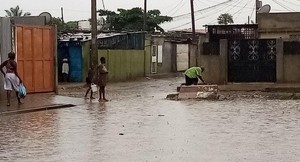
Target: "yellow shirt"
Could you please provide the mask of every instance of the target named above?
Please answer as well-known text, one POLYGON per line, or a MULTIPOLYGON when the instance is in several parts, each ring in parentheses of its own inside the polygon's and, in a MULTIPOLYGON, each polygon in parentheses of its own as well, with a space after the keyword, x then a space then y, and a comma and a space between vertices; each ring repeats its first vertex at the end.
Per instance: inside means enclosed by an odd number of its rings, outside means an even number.
POLYGON ((184 74, 190 78, 197 78, 202 75, 202 69, 199 67, 192 67, 188 69, 187 69, 184 74))

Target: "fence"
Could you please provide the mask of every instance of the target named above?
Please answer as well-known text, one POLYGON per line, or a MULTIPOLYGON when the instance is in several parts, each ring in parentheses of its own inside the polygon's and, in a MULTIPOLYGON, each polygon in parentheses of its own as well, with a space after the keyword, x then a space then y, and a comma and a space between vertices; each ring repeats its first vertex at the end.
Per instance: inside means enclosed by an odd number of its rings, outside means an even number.
POLYGON ((107 61, 106 65, 109 72, 109 81, 123 81, 133 79, 140 77, 143 77, 145 74, 145 51, 143 50, 99 50, 98 53, 99 63, 101 57, 105 57, 107 61))

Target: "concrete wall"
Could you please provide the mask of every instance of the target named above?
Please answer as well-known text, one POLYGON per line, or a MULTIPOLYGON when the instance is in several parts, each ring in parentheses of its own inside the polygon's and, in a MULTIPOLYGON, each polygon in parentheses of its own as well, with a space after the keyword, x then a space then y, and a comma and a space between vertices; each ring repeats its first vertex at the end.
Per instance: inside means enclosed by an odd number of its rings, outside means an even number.
POLYGON ((151 72, 151 35, 146 35, 145 44, 145 56, 144 60, 145 66, 144 70, 145 76, 150 76, 151 72))
MULTIPOLYGON (((0 61, 1 63, 5 61, 8 57, 8 53, 12 51, 12 33, 10 19, 5 17, 1 18, 0 19, 0 61)), ((0 74, 0 101, 5 100, 6 100, 6 93, 4 90, 4 82, 2 74, 0 74)))
POLYGON ((272 13, 258 14, 257 21, 258 25, 258 29, 260 38, 290 38, 290 35, 299 35, 300 33, 300 22, 299 24, 300 18, 300 13, 298 12, 291 12, 287 13, 272 13))
POLYGON ((198 66, 202 66, 205 67, 205 70, 203 74, 203 78, 207 83, 218 84, 226 84, 228 79, 227 74, 228 73, 227 66, 228 66, 227 61, 228 58, 227 49, 228 51, 227 47, 228 45, 227 40, 221 40, 220 43, 220 51, 219 55, 203 55, 203 45, 202 47, 203 40, 200 39, 199 48, 199 54, 200 54, 197 60, 198 66))
POLYGON ((277 83, 300 83, 300 72, 299 74, 300 68, 300 55, 285 53, 284 52, 283 47, 284 49, 284 41, 288 41, 287 40, 279 39, 278 38, 276 42, 277 44, 276 48, 277 52, 277 76, 277 83))
MULTIPOLYGON (((163 36, 152 36, 152 42, 151 46, 154 45, 161 45, 162 47, 162 62, 157 62, 157 72, 158 74, 171 73, 175 71, 176 71, 176 44, 166 40, 163 36)), ((150 54, 152 54, 151 52, 150 54)), ((151 57, 149 58, 151 59, 151 57)), ((151 62, 151 60, 149 61, 151 62)))
POLYGON ((143 50, 99 50, 98 53, 99 59, 102 57, 106 57, 107 61, 107 66, 109 73, 109 81, 124 81, 137 78, 139 77, 143 77, 145 74, 145 51, 143 50))
POLYGON ((191 66, 189 65, 190 59, 189 57, 190 53, 189 44, 178 43, 177 45, 176 43, 176 71, 179 72, 183 72, 189 68, 191 66))
POLYGON ((300 72, 299 74, 300 68, 300 55, 284 55, 283 64, 283 82, 286 83, 300 83, 300 72))
MULTIPOLYGON (((227 84, 228 80, 228 44, 227 40, 220 40, 220 55, 203 55, 203 48, 202 44, 204 40, 200 39, 199 46, 199 52, 200 54, 197 59, 198 66, 204 66, 206 70, 203 74, 203 77, 206 82, 210 83, 223 84, 227 84)), ((284 53, 284 39, 277 39, 276 42, 276 83, 300 83, 300 55, 295 55, 284 53)))
POLYGON ((155 45, 163 45, 165 41, 165 38, 162 36, 152 36, 152 44, 155 45))
POLYGON ((13 23, 13 24, 18 25, 31 25, 42 26, 46 25, 45 20, 46 19, 43 15, 43 17, 39 16, 26 16, 22 17, 13 17, 11 18, 13 23))
POLYGON ((174 55, 172 51, 173 50, 173 46, 171 42, 164 42, 162 45, 163 50, 162 57, 162 62, 157 64, 157 68, 158 68, 157 72, 160 73, 171 73, 172 71, 172 64, 174 59, 174 55))
POLYGON ((197 64, 197 55, 199 54, 198 51, 198 46, 193 44, 190 44, 189 47, 189 66, 192 67, 196 66, 197 64))

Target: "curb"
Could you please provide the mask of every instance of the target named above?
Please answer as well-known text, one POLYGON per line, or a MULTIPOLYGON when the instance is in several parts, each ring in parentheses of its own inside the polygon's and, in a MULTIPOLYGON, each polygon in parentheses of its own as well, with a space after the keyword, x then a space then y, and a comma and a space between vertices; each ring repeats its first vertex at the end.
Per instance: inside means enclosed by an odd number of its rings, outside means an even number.
POLYGON ((26 109, 20 110, 7 111, 5 112, 0 112, 0 115, 5 115, 3 116, 10 115, 21 114, 35 112, 49 110, 59 109, 63 108, 67 108, 76 106, 77 105, 69 104, 55 104, 57 105, 52 105, 40 107, 26 109))

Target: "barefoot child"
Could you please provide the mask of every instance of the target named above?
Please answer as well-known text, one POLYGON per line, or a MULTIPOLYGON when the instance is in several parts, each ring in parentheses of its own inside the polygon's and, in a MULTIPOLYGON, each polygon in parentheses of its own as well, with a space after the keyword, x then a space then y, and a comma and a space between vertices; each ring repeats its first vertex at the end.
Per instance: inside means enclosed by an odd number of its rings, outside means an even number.
POLYGON ((88 72, 88 76, 86 78, 86 83, 88 87, 87 91, 86 92, 85 97, 86 99, 89 92, 90 91, 91 91, 90 98, 91 100, 96 98, 93 97, 93 91, 91 90, 91 86, 94 75, 94 71, 93 67, 91 67, 88 72))
POLYGON ((97 68, 97 84, 99 87, 99 102, 103 101, 107 102, 108 101, 105 96, 105 87, 107 82, 107 78, 108 72, 105 66, 106 61, 107 60, 103 57, 100 58, 100 63, 97 68))

